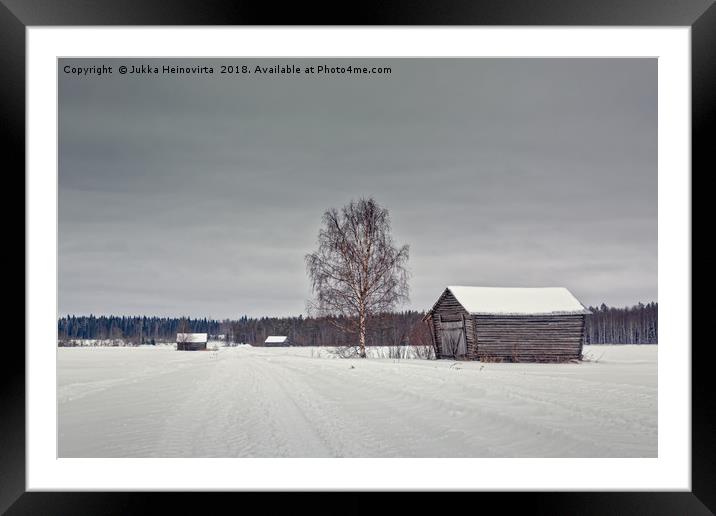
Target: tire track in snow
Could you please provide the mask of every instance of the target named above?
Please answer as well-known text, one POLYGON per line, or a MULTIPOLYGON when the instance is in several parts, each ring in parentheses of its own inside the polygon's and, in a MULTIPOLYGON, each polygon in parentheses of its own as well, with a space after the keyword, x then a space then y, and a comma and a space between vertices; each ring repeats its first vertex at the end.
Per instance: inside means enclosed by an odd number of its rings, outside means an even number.
POLYGON ((263 401, 267 418, 271 423, 273 430, 273 434, 281 444, 279 456, 290 457, 328 457, 335 456, 335 448, 320 430, 318 420, 311 417, 312 405, 305 396, 300 393, 304 386, 286 386, 285 371, 272 363, 270 358, 251 357, 252 367, 261 377, 263 401))
POLYGON ((161 355, 135 350, 88 350, 66 355, 65 390, 59 395, 61 456, 266 457, 504 457, 528 456, 561 457, 656 456, 656 362, 645 362, 637 367, 591 364, 548 366, 462 363, 453 368, 446 362, 323 359, 311 358, 294 349, 230 348, 217 352, 161 355), (109 378, 94 370, 113 372, 109 378))
MULTIPOLYGON (((412 384, 401 367, 386 363, 358 363, 359 368, 382 369, 379 379, 369 373, 354 374, 353 380, 345 371, 343 378, 335 378, 329 367, 322 367, 320 373, 307 376, 304 383, 317 382, 323 383, 318 391, 340 393, 349 380, 359 384, 349 386, 348 392, 363 398, 365 405, 375 405, 375 413, 383 415, 374 421, 363 420, 356 425, 363 428, 361 434, 369 440, 375 436, 376 443, 386 442, 386 427, 393 426, 398 433, 404 428, 413 428, 413 433, 407 433, 404 443, 414 442, 414 448, 402 446, 404 456, 521 456, 525 454, 515 452, 513 443, 531 441, 532 456, 572 456, 576 454, 591 454, 595 456, 645 454, 651 443, 639 442, 649 434, 633 433, 640 438, 623 443, 613 442, 609 444, 555 426, 554 418, 546 417, 557 409, 561 412, 558 420, 567 421, 577 418, 578 425, 584 428, 609 424, 615 429, 612 433, 616 438, 624 427, 621 422, 610 422, 609 412, 592 411, 586 419, 573 405, 552 402, 549 397, 545 400, 508 389, 493 387, 488 376, 475 386, 475 377, 467 378, 457 369, 451 379, 438 378, 436 383, 451 390, 443 400, 404 389, 404 383, 412 384), (422 451, 438 448, 444 451, 432 454, 422 451), (385 414, 393 414, 392 420, 386 421, 385 414), (458 428, 452 428, 451 422, 458 423, 458 428), (505 440, 505 435, 511 435, 511 439, 505 440), (471 422, 466 426, 463 418, 471 422), (455 440, 462 444, 456 447, 455 440)), ((389 450, 372 449, 369 456, 385 456, 395 454, 395 441, 389 450)), ((286 360, 286 368, 302 375, 304 369, 286 360)), ((429 378, 422 370, 421 381, 429 378)), ((364 406, 361 412, 368 413, 371 409, 364 406)), ((348 405, 350 400, 344 398, 341 402, 348 405)), ((529 392, 530 385, 520 387, 529 392)))
POLYGON ((228 354, 219 352, 216 357, 196 366, 197 378, 189 385, 177 389, 179 395, 185 398, 165 423, 163 436, 157 444, 156 456, 171 457, 259 456, 270 449, 272 430, 261 407, 256 401, 261 397, 259 380, 249 365, 228 354))
MULTIPOLYGON (((456 446, 455 441, 463 437, 463 433, 447 424, 458 411, 444 410, 443 403, 438 400, 429 407, 415 403, 414 395, 403 388, 388 388, 384 382, 376 381, 374 372, 366 371, 349 370, 351 363, 333 363, 314 371, 290 362, 281 360, 283 367, 297 377, 295 383, 302 386, 302 390, 310 390, 316 398, 324 398, 320 406, 331 407, 331 413, 313 414, 316 420, 341 422, 339 435, 343 436, 341 457, 388 457, 392 456, 423 457, 462 456, 465 450, 464 446, 456 446), (328 399, 325 393, 334 393, 328 399)), ((479 442, 480 456, 496 456, 490 444, 479 435, 473 435, 473 442, 479 442)))

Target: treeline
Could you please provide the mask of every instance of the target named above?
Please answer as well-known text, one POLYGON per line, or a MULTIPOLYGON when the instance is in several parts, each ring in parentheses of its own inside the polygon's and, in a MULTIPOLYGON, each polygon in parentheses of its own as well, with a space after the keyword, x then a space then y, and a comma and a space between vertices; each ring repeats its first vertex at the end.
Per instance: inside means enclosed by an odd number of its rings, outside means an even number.
MULTIPOLYGON (((214 339, 220 339, 230 343, 244 343, 261 346, 268 335, 287 335, 293 346, 338 346, 355 344, 355 336, 345 328, 350 321, 339 319, 304 317, 270 317, 252 318, 244 316, 236 320, 214 320, 210 319, 110 316, 73 316, 61 317, 58 321, 58 340, 62 343, 74 340, 119 340, 131 344, 148 344, 156 342, 175 342, 177 332, 183 331, 207 333, 214 339)), ((602 304, 599 308, 589 307, 593 313, 586 320, 586 342, 593 344, 609 343, 624 344, 652 344, 658 342, 657 303, 640 304, 626 308, 613 308, 602 304)), ((404 311, 373 316, 369 321, 366 339, 368 346, 432 345, 429 327, 421 322, 424 312, 404 311)))
POLYGON ((652 302, 647 304, 640 303, 631 307, 621 308, 607 307, 604 303, 599 307, 589 307, 592 314, 586 317, 586 343, 595 344, 608 344, 612 343, 627 344, 658 344, 658 303, 652 302))
MULTIPOLYGON (((356 334, 348 328, 351 321, 341 318, 337 319, 305 317, 300 316, 284 318, 253 318, 243 317, 236 321, 230 321, 225 328, 230 342, 261 345, 269 335, 287 335, 292 345, 303 346, 340 346, 356 344, 356 334)), ((425 337, 430 338, 426 325, 420 323, 424 313, 415 311, 402 311, 368 318, 368 328, 366 336, 366 344, 370 346, 387 345, 394 346, 416 343, 417 338, 424 342, 425 337)))
MULTIPOLYGON (((119 340, 133 344, 150 344, 154 342, 174 342, 178 333, 184 331, 190 332, 207 333, 213 338, 231 343, 246 343, 260 346, 269 335, 287 335, 291 343, 298 346, 340 346, 354 343, 354 336, 346 328, 351 322, 340 318, 336 319, 305 317, 271 317, 251 318, 244 316, 237 320, 212 320, 208 319, 108 316, 73 316, 61 317, 58 322, 58 340, 62 343, 74 340, 119 340)), ((423 313, 415 311, 405 311, 376 316, 369 319, 369 330, 366 337, 368 345, 397 345, 419 342, 428 345, 430 336, 427 326, 420 323, 423 313)))
POLYGON ((208 319, 167 318, 139 316, 76 316, 72 315, 58 319, 58 337, 59 341, 94 339, 99 340, 121 340, 135 344, 146 343, 151 343, 152 339, 156 341, 174 341, 178 332, 188 323, 191 332, 217 334, 222 326, 221 322, 208 319))

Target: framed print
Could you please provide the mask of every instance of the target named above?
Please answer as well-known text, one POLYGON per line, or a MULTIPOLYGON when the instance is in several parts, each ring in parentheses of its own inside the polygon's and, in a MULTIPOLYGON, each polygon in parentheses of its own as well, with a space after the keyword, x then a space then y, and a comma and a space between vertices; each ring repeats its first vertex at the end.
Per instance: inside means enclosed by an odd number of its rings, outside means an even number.
POLYGON ((8 153, 24 171, 26 264, 25 348, 9 350, 3 447, 2 508, 10 513, 94 511, 98 504, 124 511, 163 504, 161 491, 241 492, 262 491, 462 491, 497 500, 516 492, 546 513, 631 512, 709 514, 714 508, 707 348, 692 345, 692 169, 707 168, 715 73, 713 67, 715 8, 708 2, 595 8, 455 5, 438 13, 427 9, 369 10, 350 22, 302 13, 289 26, 287 16, 219 3, 208 8, 180 2, 170 16, 147 5, 131 10, 110 2, 89 6, 9 2, 3 3, 3 109, 9 122, 8 153))

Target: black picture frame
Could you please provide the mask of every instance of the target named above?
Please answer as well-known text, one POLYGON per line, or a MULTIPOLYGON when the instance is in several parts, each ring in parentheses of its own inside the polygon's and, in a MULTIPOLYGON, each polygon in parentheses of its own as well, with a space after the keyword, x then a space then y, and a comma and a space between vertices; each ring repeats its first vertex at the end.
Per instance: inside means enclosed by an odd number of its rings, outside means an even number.
MULTIPOLYGON (((0 0, 0 98, 6 178, 25 178, 25 29, 30 26, 97 25, 424 25, 691 26, 692 120, 692 193, 694 178, 706 177, 713 169, 712 135, 716 119, 716 7, 713 0, 601 0, 557 0, 536 2, 531 0, 412 2, 385 2, 361 3, 345 13, 297 3, 283 10, 269 3, 226 1, 207 2, 144 0, 113 1, 69 0, 0 0)), ((241 503, 246 509, 266 501, 254 499, 260 494, 244 493, 132 493, 25 492, 25 351, 13 341, 4 343, 0 396, 3 405, 0 420, 0 511, 10 514, 128 514, 177 507, 182 512, 204 512, 227 503, 231 511, 234 496, 243 496, 241 503)), ((507 512, 524 505, 534 514, 713 514, 716 509, 716 463, 715 426, 709 415, 713 412, 712 347, 706 341, 700 346, 692 346, 692 488, 691 492, 471 493, 464 495, 451 494, 451 503, 462 502, 463 496, 477 497, 481 508, 496 502, 507 512)), ((301 495, 290 497, 291 510, 310 508, 312 512, 349 513, 373 510, 383 505, 379 493, 360 493, 342 501, 317 504, 301 495)), ((438 501, 428 502, 422 492, 411 496, 407 504, 425 510, 438 501)), ((273 493, 271 505, 283 503, 288 497, 273 493)), ((16 241, 25 241, 24 232, 16 241)))

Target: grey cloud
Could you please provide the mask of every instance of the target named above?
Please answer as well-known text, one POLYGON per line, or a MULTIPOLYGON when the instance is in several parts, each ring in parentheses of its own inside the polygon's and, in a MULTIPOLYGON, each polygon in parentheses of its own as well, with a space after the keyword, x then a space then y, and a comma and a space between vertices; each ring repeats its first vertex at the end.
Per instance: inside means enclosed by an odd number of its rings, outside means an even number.
POLYGON ((445 284, 526 285, 567 285, 585 304, 608 303, 620 305, 657 299, 657 65, 654 59, 381 59, 377 64, 391 64, 394 73, 382 77, 300 78, 143 77, 113 76, 75 78, 59 73, 59 296, 61 313, 136 313, 228 317, 301 313, 309 290, 302 257, 313 248, 323 210, 371 194, 390 210, 397 242, 411 244, 411 308, 428 308, 445 284))

